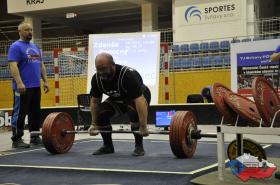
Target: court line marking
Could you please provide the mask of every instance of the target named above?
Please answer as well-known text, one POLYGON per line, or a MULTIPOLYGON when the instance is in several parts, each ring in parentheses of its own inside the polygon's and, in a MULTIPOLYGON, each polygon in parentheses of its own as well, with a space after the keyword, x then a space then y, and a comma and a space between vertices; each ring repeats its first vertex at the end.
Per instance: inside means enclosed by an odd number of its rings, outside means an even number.
POLYGON ((26 168, 43 169, 52 169, 69 170, 73 170, 88 171, 92 171, 109 172, 120 172, 137 173, 145 173, 162 174, 171 174, 186 175, 190 175, 193 173, 189 172, 180 172, 164 171, 160 171, 142 170, 135 170, 119 169, 115 169, 97 168, 90 168, 72 167, 65 167, 47 166, 42 166, 24 165, 10 165, 0 164, 0 167, 20 168, 26 168))
MULTIPOLYGON (((207 141, 198 141, 198 143, 207 144, 213 144, 217 145, 217 142, 207 141)), ((158 141, 154 140, 149 142, 154 143, 158 143, 169 142, 169 140, 160 140, 158 141)))

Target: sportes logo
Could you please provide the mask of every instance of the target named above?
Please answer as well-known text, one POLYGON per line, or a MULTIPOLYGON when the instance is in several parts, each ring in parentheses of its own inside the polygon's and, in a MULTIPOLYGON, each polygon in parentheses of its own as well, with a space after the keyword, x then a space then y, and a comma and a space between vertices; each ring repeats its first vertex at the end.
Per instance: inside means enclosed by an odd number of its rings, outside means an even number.
POLYGON ((191 18, 192 19, 194 17, 198 17, 201 22, 201 11, 196 7, 198 6, 190 6, 190 7, 186 9, 185 14, 185 18, 186 22, 189 22, 191 18))

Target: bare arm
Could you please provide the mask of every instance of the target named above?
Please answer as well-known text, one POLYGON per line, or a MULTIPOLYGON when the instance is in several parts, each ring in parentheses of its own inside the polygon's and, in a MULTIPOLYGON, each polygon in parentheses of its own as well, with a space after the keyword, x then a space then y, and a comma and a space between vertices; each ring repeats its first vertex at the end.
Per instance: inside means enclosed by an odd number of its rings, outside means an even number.
POLYGON ((95 125, 96 123, 97 112, 97 108, 101 102, 102 100, 102 96, 98 98, 92 97, 91 98, 90 105, 91 111, 92 121, 91 125, 95 125))
POLYGON ((140 127, 146 127, 147 125, 148 110, 147 109, 146 101, 143 95, 141 95, 141 96, 137 98, 134 100, 136 107, 137 112, 138 114, 140 127))
POLYGON ((278 53, 273 53, 271 56, 271 60, 272 62, 276 62, 279 61, 280 57, 280 52, 278 53))
POLYGON ((43 62, 41 62, 41 75, 44 82, 44 89, 45 93, 49 92, 49 86, 47 80, 47 75, 45 66, 43 62))
POLYGON ((20 76, 19 70, 17 64, 17 62, 13 61, 11 62, 9 62, 10 69, 12 77, 13 77, 16 82, 18 91, 21 93, 24 93, 26 89, 24 84, 20 76))
POLYGON ((44 82, 47 82, 47 75, 45 66, 43 62, 41 62, 41 75, 44 82))

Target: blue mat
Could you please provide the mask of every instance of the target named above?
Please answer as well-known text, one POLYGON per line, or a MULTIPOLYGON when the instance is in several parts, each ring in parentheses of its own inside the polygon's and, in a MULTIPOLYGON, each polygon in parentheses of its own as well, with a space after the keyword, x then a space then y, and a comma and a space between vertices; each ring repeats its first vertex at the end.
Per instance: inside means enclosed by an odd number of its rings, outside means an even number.
POLYGON ((42 166, 76 167, 77 168, 92 168, 113 169, 130 170, 151 171, 164 172, 162 173, 171 172, 177 172, 186 174, 211 164, 216 163, 216 144, 199 143, 193 158, 187 159, 177 159, 172 153, 168 141, 162 141, 144 140, 144 146, 146 151, 146 155, 141 157, 135 157, 131 155, 134 148, 134 141, 130 140, 114 140, 115 153, 111 154, 97 156, 93 156, 92 152, 100 147, 102 143, 100 140, 84 140, 75 143, 70 151, 66 154, 54 155, 50 154, 45 149, 30 151, 25 152, 27 153, 18 153, 0 157, 0 164, 19 165, 42 166))
MULTIPOLYGON (((195 177, 216 170, 216 167, 211 165, 217 163, 216 153, 217 151, 217 144, 214 142, 199 142, 195 153, 193 157, 189 159, 177 159, 172 153, 168 141, 159 141, 145 139, 144 144, 146 155, 141 157, 135 157, 130 154, 134 148, 134 140, 114 140, 115 153, 106 155, 94 156, 91 154, 102 145, 102 141, 98 140, 84 140, 76 142, 68 153, 59 155, 53 155, 49 153, 43 148, 34 148, 26 150, 14 150, 9 154, 0 157, 0 183, 35 184, 61 184, 122 184, 127 185, 131 184, 135 185, 178 184, 190 184, 190 180, 195 177)), ((271 157, 279 155, 279 145, 272 145, 272 147, 266 149, 267 156, 271 157)))

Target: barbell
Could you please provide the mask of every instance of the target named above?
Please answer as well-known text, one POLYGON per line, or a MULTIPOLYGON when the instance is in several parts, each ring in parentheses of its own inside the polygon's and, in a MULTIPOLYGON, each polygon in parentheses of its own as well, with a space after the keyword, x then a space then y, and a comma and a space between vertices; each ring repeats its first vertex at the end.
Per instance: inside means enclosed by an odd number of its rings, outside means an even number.
MULTIPOLYGON (((179 158, 188 158, 192 157, 196 149, 197 141, 203 137, 215 138, 218 136, 215 134, 202 134, 200 130, 197 129, 197 120, 195 116, 192 112, 188 111, 177 111, 174 115, 171 122, 170 131, 149 131, 149 134, 158 134, 169 135, 169 140, 171 149, 174 155, 179 158)), ((36 131, 31 132, 31 136, 35 136, 42 135, 42 140, 46 150, 53 154, 62 154, 68 152, 71 148, 74 142, 75 134, 89 133, 86 131, 76 131, 74 127, 74 122, 72 118, 68 113, 62 112, 55 112, 49 114, 44 120, 42 128, 42 132, 36 131)), ((99 130, 98 133, 139 133, 139 131, 118 130, 106 131, 99 130)))
MULTIPOLYGON (((188 111, 176 111, 172 119, 169 131, 149 131, 149 134, 162 134, 169 135, 169 141, 172 152, 177 158, 191 158, 195 152, 197 144, 197 140, 203 137, 212 138, 217 138, 217 134, 203 134, 197 127, 197 120, 195 116, 192 112, 188 111)), ((76 131, 74 126, 74 122, 72 118, 68 113, 62 112, 55 112, 49 114, 44 120, 42 128, 42 132, 36 131, 30 132, 31 136, 35 136, 42 135, 42 140, 45 147, 47 151, 53 154, 60 154, 67 153, 71 148, 74 142, 75 138, 75 134, 89 133, 86 131, 76 131)), ((139 131, 118 130, 106 131, 99 130, 98 133, 139 133, 139 131)), ((229 158, 235 158, 233 151, 228 152, 229 158)), ((250 152, 250 148, 246 150, 250 152)))

